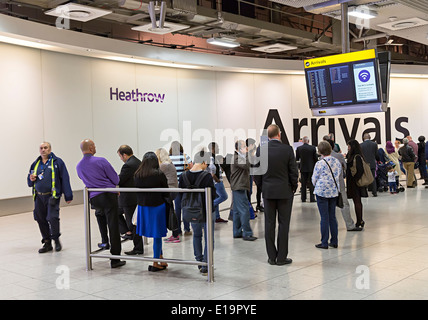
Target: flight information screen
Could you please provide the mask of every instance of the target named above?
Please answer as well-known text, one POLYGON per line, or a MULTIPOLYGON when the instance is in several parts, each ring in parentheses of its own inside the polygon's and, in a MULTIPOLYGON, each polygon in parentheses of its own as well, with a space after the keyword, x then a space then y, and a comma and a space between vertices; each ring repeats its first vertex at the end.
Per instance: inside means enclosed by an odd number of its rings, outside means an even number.
POLYGON ((374 50, 367 50, 365 51, 314 59, 305 61, 305 73, 307 85, 308 97, 310 108, 326 108, 331 107, 381 102, 381 92, 379 70, 376 58, 376 54, 374 50))

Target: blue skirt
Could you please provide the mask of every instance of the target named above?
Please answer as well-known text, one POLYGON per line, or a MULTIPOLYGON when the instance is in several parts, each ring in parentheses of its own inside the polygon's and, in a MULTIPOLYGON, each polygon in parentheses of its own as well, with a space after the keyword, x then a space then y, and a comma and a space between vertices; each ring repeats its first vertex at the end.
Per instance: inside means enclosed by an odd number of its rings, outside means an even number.
POLYGON ((165 203, 161 205, 156 207, 146 206, 142 206, 138 205, 138 211, 136 229, 137 234, 141 236, 149 237, 154 238, 161 238, 167 236, 166 215, 166 208, 165 203))

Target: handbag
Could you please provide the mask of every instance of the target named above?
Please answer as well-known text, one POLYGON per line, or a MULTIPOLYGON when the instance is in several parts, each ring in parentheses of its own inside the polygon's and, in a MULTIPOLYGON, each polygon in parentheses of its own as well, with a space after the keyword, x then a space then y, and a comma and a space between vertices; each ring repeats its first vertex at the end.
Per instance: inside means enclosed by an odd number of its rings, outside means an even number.
POLYGON ((178 220, 175 211, 174 207, 173 202, 172 200, 168 198, 169 199, 165 199, 166 211, 166 225, 168 230, 173 231, 178 229, 178 220))
MULTIPOLYGON (((366 187, 372 184, 374 180, 374 178, 370 168, 370 166, 366 161, 365 163, 364 159, 359 155, 361 159, 362 160, 364 172, 361 178, 357 181, 356 180, 356 185, 359 187, 366 187)), ((357 171, 356 164, 356 157, 355 155, 353 162, 353 166, 350 168, 352 176, 356 176, 355 175, 357 171)))
POLYGON ((324 159, 323 159, 326 163, 329 168, 334 181, 337 189, 338 191, 338 196, 336 204, 337 207, 341 208, 345 207, 344 206, 342 195, 336 181, 332 170, 330 166, 326 160, 324 159))
POLYGON ((133 225, 137 225, 138 213, 138 205, 137 205, 134 211, 132 218, 132 223, 133 225))

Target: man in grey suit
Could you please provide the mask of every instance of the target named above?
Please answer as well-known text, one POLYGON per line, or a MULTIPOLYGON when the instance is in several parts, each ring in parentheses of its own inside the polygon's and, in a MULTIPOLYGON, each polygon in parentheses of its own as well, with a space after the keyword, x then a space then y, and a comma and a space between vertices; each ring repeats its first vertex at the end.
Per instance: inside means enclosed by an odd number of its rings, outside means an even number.
POLYGON ((297 165, 292 147, 281 142, 281 133, 279 128, 276 124, 272 124, 267 128, 268 134, 269 142, 262 146, 261 152, 267 152, 267 159, 268 163, 267 170, 262 176, 263 194, 265 213, 265 239, 268 258, 268 263, 274 265, 282 265, 291 263, 292 259, 288 258, 288 242, 290 221, 294 194, 296 192, 298 184, 298 172, 297 165), (277 212, 278 214, 278 225, 277 246, 275 246, 275 233, 277 212))
MULTIPOLYGON (((370 134, 366 133, 363 136, 363 143, 360 144, 363 154, 364 157, 366 162, 369 163, 373 177, 375 177, 376 167, 377 161, 381 160, 380 159, 378 151, 378 147, 377 143, 371 140, 370 134)), ((373 181, 372 186, 371 185, 372 190, 371 190, 374 197, 377 197, 377 188, 376 177, 373 181)))

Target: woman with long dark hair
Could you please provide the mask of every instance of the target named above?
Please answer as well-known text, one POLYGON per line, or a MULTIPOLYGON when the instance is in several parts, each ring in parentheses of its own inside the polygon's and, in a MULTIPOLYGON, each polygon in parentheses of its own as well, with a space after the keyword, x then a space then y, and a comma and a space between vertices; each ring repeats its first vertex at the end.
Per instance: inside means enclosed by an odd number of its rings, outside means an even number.
MULTIPOLYGON (((139 235, 153 238, 153 246, 154 258, 162 258, 162 237, 165 237, 167 233, 166 218, 166 200, 169 196, 169 193, 149 192, 142 192, 137 194, 138 211, 136 231, 139 235)), ((144 156, 141 164, 135 173, 134 179, 136 188, 168 188, 168 183, 165 174, 160 170, 158 158, 154 152, 147 152, 144 156)), ((151 272, 165 270, 168 264, 155 262, 147 268, 151 272)))
POLYGON ((348 152, 346 157, 347 163, 347 171, 346 175, 347 189, 347 196, 352 199, 354 203, 354 207, 356 215, 356 227, 359 228, 359 227, 363 228, 365 224, 363 217, 363 207, 361 199, 363 197, 368 197, 367 187, 359 187, 356 182, 361 178, 364 173, 363 161, 365 161, 359 142, 355 140, 350 140, 347 144, 348 148, 348 152), (351 172, 351 167, 353 167, 356 166, 356 172, 354 177, 351 172))

